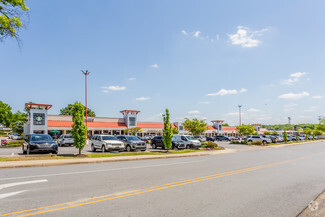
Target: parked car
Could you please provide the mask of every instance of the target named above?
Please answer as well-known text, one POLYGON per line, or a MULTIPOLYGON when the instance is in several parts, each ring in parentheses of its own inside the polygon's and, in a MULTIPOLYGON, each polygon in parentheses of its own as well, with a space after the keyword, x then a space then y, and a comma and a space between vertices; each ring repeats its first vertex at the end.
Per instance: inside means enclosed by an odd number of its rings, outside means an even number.
POLYGON ((64 134, 62 135, 58 138, 57 142, 59 146, 65 146, 69 145, 69 146, 73 145, 74 141, 72 136, 68 134, 64 134))
POLYGON ((203 142, 207 141, 207 138, 206 137, 201 135, 198 135, 196 136, 193 137, 201 142, 203 142))
POLYGON ((230 141, 230 138, 226 136, 222 135, 216 135, 215 138, 216 141, 230 141))
POLYGON ((272 140, 269 138, 267 138, 261 135, 251 135, 253 136, 249 136, 247 140, 249 142, 261 141, 264 145, 270 143, 272 143, 272 140))
POLYGON ((240 137, 235 137, 231 136, 228 138, 232 141, 235 141, 238 140, 236 141, 240 140, 240 137))
POLYGON ((299 137, 299 141, 300 139, 301 141, 305 140, 305 135, 300 135, 299 137))
POLYGON ((110 135, 94 135, 91 140, 91 151, 94 152, 98 149, 99 149, 103 152, 110 151, 124 151, 125 145, 124 147, 124 143, 120 141, 115 137, 110 135))
POLYGON ((270 135, 263 135, 263 137, 271 139, 272 143, 276 143, 277 141, 277 137, 270 135))
POLYGON ((290 141, 296 141, 297 140, 295 136, 293 135, 289 135, 287 137, 289 142, 290 141))
POLYGON ((124 143, 125 149, 125 150, 129 152, 134 150, 138 150, 145 151, 146 149, 146 143, 135 136, 121 135, 120 135, 116 137, 116 138, 124 143))
POLYGON ((276 137, 278 142, 284 142, 284 137, 281 135, 277 135, 276 137))
MULTIPOLYGON (((190 144, 190 142, 183 141, 182 139, 178 137, 178 138, 174 136, 172 139, 172 145, 171 149, 185 149, 187 144, 190 144)), ((163 137, 161 136, 155 136, 151 141, 151 145, 153 149, 157 149, 159 147, 163 149, 165 149, 165 146, 163 142, 163 137)))
POLYGON ((16 140, 21 140, 22 138, 22 136, 21 135, 17 133, 13 133, 11 136, 11 139, 16 140))
POLYGON ((183 141, 187 142, 186 147, 186 149, 197 149, 201 147, 201 142, 193 137, 189 135, 174 135, 175 139, 179 140, 183 140, 183 141))
POLYGON ((25 142, 22 144, 22 148, 23 154, 27 154, 28 155, 33 152, 51 153, 56 154, 58 153, 58 147, 57 143, 53 140, 51 136, 46 134, 32 134, 27 136, 27 142, 25 142))
POLYGON ((213 137, 208 137, 207 136, 206 141, 209 141, 214 142, 215 140, 215 138, 213 137))
POLYGON ((15 133, 9 133, 8 135, 8 139, 12 139, 12 135, 15 133))

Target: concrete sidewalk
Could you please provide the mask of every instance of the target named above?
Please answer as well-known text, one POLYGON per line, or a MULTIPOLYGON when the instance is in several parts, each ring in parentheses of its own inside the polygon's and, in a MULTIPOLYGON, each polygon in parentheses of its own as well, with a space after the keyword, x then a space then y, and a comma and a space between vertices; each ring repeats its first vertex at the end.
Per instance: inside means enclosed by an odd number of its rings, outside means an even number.
POLYGON ((213 155, 233 153, 238 151, 231 149, 225 149, 227 150, 206 151, 202 152, 198 152, 179 154, 154 155, 141 155, 125 156, 109 157, 87 158, 64 159, 42 160, 15 161, 10 161, 0 162, 0 169, 9 168, 29 167, 46 166, 52 166, 65 165, 74 164, 97 163, 112 162, 123 161, 144 160, 157 159, 172 158, 189 157, 202 156, 213 155))

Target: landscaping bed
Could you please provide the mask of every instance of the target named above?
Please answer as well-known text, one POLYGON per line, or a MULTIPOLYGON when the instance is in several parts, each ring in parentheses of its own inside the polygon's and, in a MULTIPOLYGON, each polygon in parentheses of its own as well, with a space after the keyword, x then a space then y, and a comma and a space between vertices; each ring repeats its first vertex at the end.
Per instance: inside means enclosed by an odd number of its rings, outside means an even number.
POLYGON ((25 141, 23 140, 18 140, 16 141, 11 141, 4 145, 1 145, 0 148, 4 148, 17 147, 21 147, 22 145, 25 141))

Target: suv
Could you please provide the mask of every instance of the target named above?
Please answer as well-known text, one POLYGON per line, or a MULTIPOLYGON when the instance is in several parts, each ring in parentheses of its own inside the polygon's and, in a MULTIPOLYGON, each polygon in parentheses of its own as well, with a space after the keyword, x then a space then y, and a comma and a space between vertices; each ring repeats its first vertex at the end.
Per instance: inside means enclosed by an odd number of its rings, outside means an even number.
POLYGON ((216 135, 215 138, 216 141, 230 141, 230 138, 226 136, 222 135, 216 135))
POLYGON ((129 152, 134 150, 138 150, 145 151, 146 149, 146 143, 135 136, 123 135, 121 135, 116 137, 117 139, 124 143, 125 147, 125 150, 129 152))
POLYGON ((22 145, 22 148, 23 154, 27 154, 28 155, 32 152, 41 152, 57 154, 58 152, 58 147, 57 143, 53 140, 51 136, 46 134, 32 134, 27 136, 26 135, 28 143, 24 142, 22 145))
POLYGON ((114 151, 123 151, 125 147, 124 148, 124 143, 120 141, 118 141, 116 137, 108 135, 94 135, 91 140, 91 151, 94 152, 98 149, 99 149, 103 152, 116 150, 114 151))
POLYGON ((250 142, 261 141, 264 145, 270 143, 272 143, 272 140, 268 138, 266 138, 260 135, 252 135, 254 136, 249 136, 247 140, 249 141, 247 142, 250 142))
MULTIPOLYGON (((171 149, 184 149, 186 148, 186 144, 189 144, 179 138, 175 138, 175 135, 172 139, 172 145, 171 149)), ((165 146, 163 142, 163 137, 161 136, 157 136, 152 139, 152 143, 151 145, 153 149, 158 149, 156 148, 161 147, 163 149, 165 149, 165 146)))
POLYGON ((200 141, 195 139, 195 138, 189 135, 174 135, 175 139, 178 140, 182 140, 186 142, 186 149, 197 149, 201 147, 201 143, 200 141))
POLYGON ((58 145, 61 146, 69 145, 69 146, 73 145, 74 141, 72 136, 68 134, 64 134, 60 136, 57 141, 58 145))
POLYGON ((205 136, 199 135, 197 136, 195 136, 193 137, 201 142, 203 142, 207 141, 207 138, 205 136))

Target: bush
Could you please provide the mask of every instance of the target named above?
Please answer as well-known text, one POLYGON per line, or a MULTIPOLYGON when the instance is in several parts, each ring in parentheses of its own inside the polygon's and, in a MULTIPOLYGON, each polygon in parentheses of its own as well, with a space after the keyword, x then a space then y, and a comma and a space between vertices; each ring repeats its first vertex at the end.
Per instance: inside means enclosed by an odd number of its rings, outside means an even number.
POLYGON ((13 141, 7 142, 9 143, 4 146, 6 147, 18 147, 22 146, 22 144, 26 141, 22 140, 16 140, 18 141, 13 141))
POLYGON ((214 150, 217 149, 221 149, 221 147, 217 146, 219 145, 213 142, 209 142, 211 141, 207 142, 203 142, 201 143, 203 148, 214 149, 214 150))
POLYGON ((255 141, 250 144, 254 145, 263 145, 262 141, 255 141))
POLYGON ((247 140, 238 141, 240 140, 238 140, 234 140, 229 143, 231 144, 248 144, 247 140))

